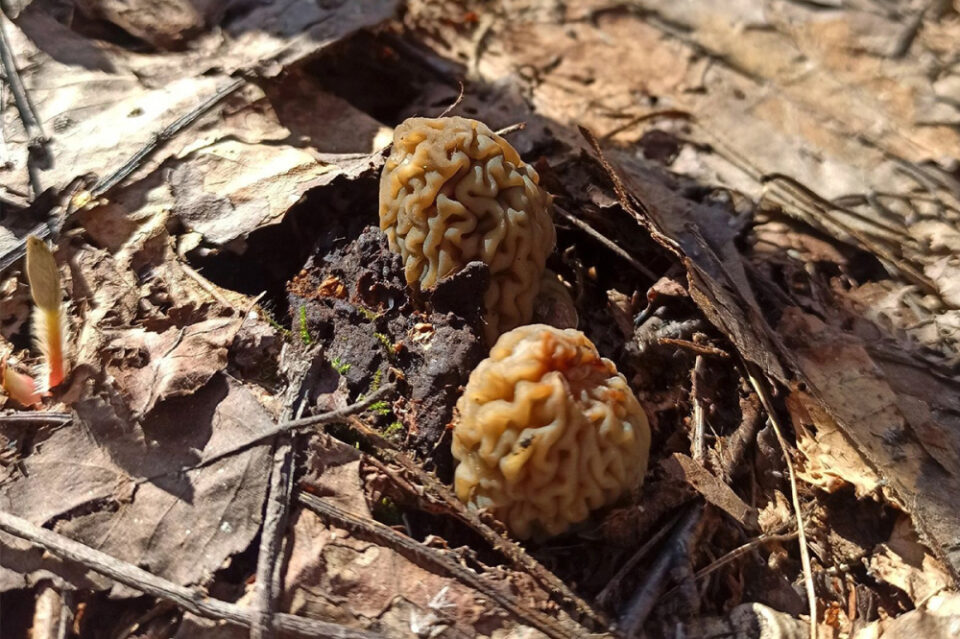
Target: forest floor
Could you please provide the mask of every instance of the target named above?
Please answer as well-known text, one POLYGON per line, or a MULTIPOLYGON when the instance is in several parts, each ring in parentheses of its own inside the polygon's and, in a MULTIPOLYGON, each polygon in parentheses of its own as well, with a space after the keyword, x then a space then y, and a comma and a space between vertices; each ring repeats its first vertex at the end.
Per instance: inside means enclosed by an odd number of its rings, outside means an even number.
POLYGON ((233 0, 5 0, 3 6, 3 120, 0 144, 0 358, 25 373, 38 357, 30 335, 31 298, 20 259, 28 233, 55 245, 71 323, 71 373, 39 406, 28 409, 7 398, 0 420, 0 635, 3 639, 255 637, 571 637, 594 636, 910 639, 960 636, 960 169, 960 5, 941 0, 496 0, 290 0, 268 3, 233 0), (486 353, 477 338, 485 274, 469 268, 421 294, 412 294, 378 224, 378 181, 394 126, 412 115, 476 117, 507 137, 555 197, 556 249, 547 261, 575 302, 580 328, 625 376, 651 419, 651 460, 643 488, 558 538, 518 543, 491 516, 466 509, 451 494, 450 420, 466 378, 486 353))

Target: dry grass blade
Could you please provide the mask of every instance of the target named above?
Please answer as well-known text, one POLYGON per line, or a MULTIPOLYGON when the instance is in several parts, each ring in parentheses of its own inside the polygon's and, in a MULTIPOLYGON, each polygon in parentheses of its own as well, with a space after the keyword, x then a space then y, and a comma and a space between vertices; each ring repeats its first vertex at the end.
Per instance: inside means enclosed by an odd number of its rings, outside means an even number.
POLYGON ((810 622, 810 639, 817 639, 817 603, 806 535, 804 530, 805 526, 797 488, 796 474, 789 452, 789 447, 783 435, 773 407, 766 389, 760 382, 753 373, 752 366, 749 362, 745 362, 748 377, 752 386, 757 393, 767 414, 768 421, 773 428, 782 451, 789 477, 791 489, 791 499, 797 522, 800 554, 809 606, 810 622))

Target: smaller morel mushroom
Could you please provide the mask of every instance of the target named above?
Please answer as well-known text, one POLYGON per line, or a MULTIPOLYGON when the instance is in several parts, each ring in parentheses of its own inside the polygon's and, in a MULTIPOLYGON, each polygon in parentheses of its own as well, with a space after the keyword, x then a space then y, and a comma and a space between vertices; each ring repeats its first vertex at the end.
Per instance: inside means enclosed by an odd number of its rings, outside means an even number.
POLYGON ((510 144, 479 121, 458 117, 438 118, 410 118, 396 128, 392 151, 386 162, 380 181, 379 227, 388 235, 390 247, 402 256, 407 283, 427 289, 472 261, 482 261, 490 267, 490 283, 484 298, 486 338, 491 345, 502 332, 530 321, 546 260, 555 243, 555 231, 549 210, 551 197, 540 187, 537 171, 524 163, 510 144))
POLYGON ((455 490, 460 499, 475 508, 487 508, 519 538, 562 533, 572 524, 585 520, 591 511, 614 502, 625 492, 639 487, 646 471, 650 441, 648 420, 633 392, 610 360, 601 357, 589 339, 580 331, 530 324, 505 333, 471 375, 463 396, 458 401, 453 433, 452 454, 459 461, 455 474, 455 490))

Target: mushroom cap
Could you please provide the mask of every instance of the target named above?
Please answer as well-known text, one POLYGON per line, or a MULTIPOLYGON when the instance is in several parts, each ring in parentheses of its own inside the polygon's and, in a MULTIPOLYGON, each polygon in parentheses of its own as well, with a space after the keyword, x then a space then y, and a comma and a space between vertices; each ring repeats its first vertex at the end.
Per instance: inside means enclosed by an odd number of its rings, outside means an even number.
POLYGON ((555 243, 555 231, 550 214, 550 197, 539 185, 539 176, 533 168, 525 164, 510 144, 479 121, 460 117, 409 118, 396 128, 392 150, 381 175, 379 216, 381 228, 387 235, 391 249, 402 255, 407 283, 427 288, 478 259, 490 267, 490 283, 484 298, 486 339, 492 344, 500 333, 530 321, 546 260, 555 243))
POLYGON ((649 421, 633 392, 611 361, 601 357, 592 343, 581 331, 530 324, 505 333, 471 375, 464 393, 458 402, 453 432, 452 453, 459 462, 455 472, 455 489, 459 498, 473 507, 490 509, 517 537, 526 538, 534 534, 558 535, 572 524, 585 520, 591 511, 614 502, 625 492, 639 487, 646 471, 650 441, 649 421))

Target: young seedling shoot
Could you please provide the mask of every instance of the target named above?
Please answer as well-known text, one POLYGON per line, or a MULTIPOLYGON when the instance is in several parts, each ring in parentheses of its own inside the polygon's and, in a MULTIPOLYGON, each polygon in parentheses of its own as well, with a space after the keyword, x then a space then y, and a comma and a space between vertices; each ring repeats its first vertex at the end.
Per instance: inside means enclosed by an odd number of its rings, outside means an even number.
POLYGON ((65 352, 68 336, 68 327, 66 311, 62 303, 59 271, 53 254, 44 241, 34 236, 27 238, 26 259, 26 269, 31 295, 36 305, 34 312, 32 329, 36 347, 40 351, 42 358, 38 379, 38 387, 41 392, 48 391, 61 383, 66 375, 67 360, 65 352))

